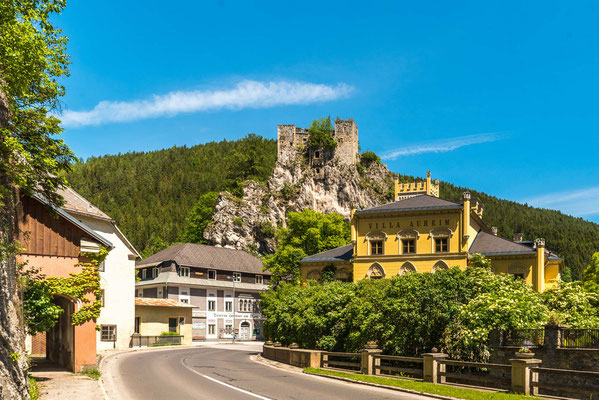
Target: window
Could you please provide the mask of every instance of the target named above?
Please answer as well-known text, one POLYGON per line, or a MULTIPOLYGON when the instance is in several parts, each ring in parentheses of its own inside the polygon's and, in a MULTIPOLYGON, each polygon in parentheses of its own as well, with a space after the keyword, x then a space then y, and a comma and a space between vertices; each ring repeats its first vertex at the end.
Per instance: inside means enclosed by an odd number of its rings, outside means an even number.
POLYGON ((179 300, 181 301, 180 302, 184 303, 189 304, 189 300, 187 298, 183 298, 179 300))
POLYGON ((216 271, 214 270, 209 270, 208 273, 208 279, 215 280, 216 280, 216 271))
POLYGON ((152 278, 156 278, 158 275, 158 268, 154 267, 153 269, 152 267, 152 278))
POLYGON ((448 252, 448 238, 435 238, 435 252, 448 252))
POLYGON ((169 332, 178 332, 178 318, 176 317, 169 317, 169 322, 168 320, 169 326, 169 332))
POLYGON ((371 255, 378 255, 383 254, 383 241, 381 240, 372 240, 371 242, 370 240, 371 250, 371 255))
POLYGON ((232 312, 233 310, 233 301, 231 300, 225 300, 225 311, 228 312, 232 312))
POLYGON ((113 342, 116 341, 116 325, 101 325, 101 341, 109 341, 113 342))
POLYGON ((216 309, 216 301, 214 300, 208 300, 208 311, 215 311, 216 309))
POLYGON ((142 269, 141 273, 142 279, 143 280, 147 279, 147 269, 142 269))
POLYGON ((134 333, 139 334, 140 334, 141 317, 135 317, 134 329, 134 333))
POLYGON ((101 295, 100 299, 101 303, 101 307, 104 307, 105 305, 105 290, 103 289, 101 289, 101 295))
POLYGON ((208 334, 210 335, 214 335, 216 332, 216 328, 215 324, 209 324, 208 327, 208 334))
POLYGON ((226 324, 225 327, 225 334, 233 334, 233 328, 232 324, 226 324))
POLYGON ((105 270, 105 262, 104 260, 100 262, 98 266, 98 271, 100 272, 104 272, 105 270))
POLYGON ((315 158, 318 159, 320 155, 319 151, 316 151, 315 154, 315 158))
POLYGON ((402 253, 405 254, 415 253, 416 251, 416 243, 415 239, 403 239, 402 242, 402 253))
POLYGON ((255 278, 255 283, 258 284, 263 284, 263 276, 261 275, 256 275, 255 278))
POLYGON ((236 282, 241 282, 241 273, 233 273, 233 281, 236 282))
POLYGON ((179 317, 179 326, 183 326, 185 323, 185 317, 179 317))
POLYGON ((190 275, 190 268, 188 267, 180 267, 180 276, 183 277, 189 277, 190 275))

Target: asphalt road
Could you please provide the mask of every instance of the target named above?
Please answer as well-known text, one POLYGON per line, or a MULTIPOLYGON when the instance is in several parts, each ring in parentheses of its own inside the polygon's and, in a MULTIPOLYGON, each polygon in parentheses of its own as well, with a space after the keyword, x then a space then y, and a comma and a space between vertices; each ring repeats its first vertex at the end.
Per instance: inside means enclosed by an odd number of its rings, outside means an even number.
POLYGON ((426 397, 316 377, 261 364, 251 360, 250 356, 259 353, 257 348, 253 349, 240 345, 235 348, 220 345, 218 346, 125 353, 110 357, 105 362, 103 368, 103 381, 110 400, 130 399, 134 400, 169 399, 237 399, 242 400, 271 399, 408 399, 431 400, 426 397))

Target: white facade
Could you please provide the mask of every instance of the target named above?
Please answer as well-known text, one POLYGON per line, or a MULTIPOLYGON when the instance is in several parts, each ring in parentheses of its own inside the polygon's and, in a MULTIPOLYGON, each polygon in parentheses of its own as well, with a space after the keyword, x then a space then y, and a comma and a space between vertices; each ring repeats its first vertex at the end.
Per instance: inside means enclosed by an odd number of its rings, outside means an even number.
POLYGON ((96 322, 98 326, 105 325, 116 325, 116 341, 102 341, 101 331, 97 331, 97 351, 109 349, 128 349, 131 337, 134 331, 135 309, 135 259, 140 256, 128 242, 112 221, 72 213, 72 215, 81 221, 100 235, 112 243, 114 247, 106 257, 103 268, 100 272, 101 287, 104 292, 103 305, 100 315, 96 322))

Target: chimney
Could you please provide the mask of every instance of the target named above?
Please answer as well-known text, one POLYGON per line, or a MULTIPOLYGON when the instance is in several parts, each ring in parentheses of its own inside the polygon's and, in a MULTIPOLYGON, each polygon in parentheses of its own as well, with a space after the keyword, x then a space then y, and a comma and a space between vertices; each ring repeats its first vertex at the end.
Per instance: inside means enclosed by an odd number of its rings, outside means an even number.
POLYGON ((468 230, 470 226, 470 211, 471 213, 470 205, 470 201, 471 197, 470 192, 466 191, 464 192, 463 193, 463 231, 465 242, 463 246, 467 245, 468 235, 468 230))
POLYGON ((496 227, 491 227, 492 234, 495 236, 497 236, 498 232, 498 228, 496 227))
POLYGON ((533 281, 533 288, 538 292, 543 292, 545 287, 545 276, 544 272, 545 268, 545 238, 539 238, 534 240, 537 253, 537 259, 536 268, 534 268, 533 281))
POLYGON ((523 241, 523 233, 516 233, 514 234, 513 235, 513 241, 515 242, 519 242, 523 241))
POLYGON ((427 171, 426 189, 426 194, 429 195, 431 194, 431 170, 427 171))

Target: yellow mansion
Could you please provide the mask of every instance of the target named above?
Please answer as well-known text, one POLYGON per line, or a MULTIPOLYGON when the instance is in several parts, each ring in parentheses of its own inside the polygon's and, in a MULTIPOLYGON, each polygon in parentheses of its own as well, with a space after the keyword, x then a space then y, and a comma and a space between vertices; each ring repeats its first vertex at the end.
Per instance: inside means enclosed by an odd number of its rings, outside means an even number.
POLYGON ((301 262, 300 270, 303 279, 320 279, 323 268, 329 265, 336 266, 336 279, 347 280, 353 276, 353 280, 384 278, 411 272, 431 272, 456 266, 465 270, 471 254, 479 253, 490 259, 495 273, 508 273, 524 279, 540 292, 555 284, 564 265, 563 260, 545 249, 544 239, 537 239, 533 242, 522 241, 521 236, 512 241, 497 236, 497 229, 487 227, 482 218, 483 206, 476 200, 471 200, 470 192, 464 192, 462 205, 439 198, 439 181, 432 182, 428 171, 426 182, 401 184, 395 181, 395 202, 363 210, 351 210, 351 236, 352 244, 306 257, 301 262))

